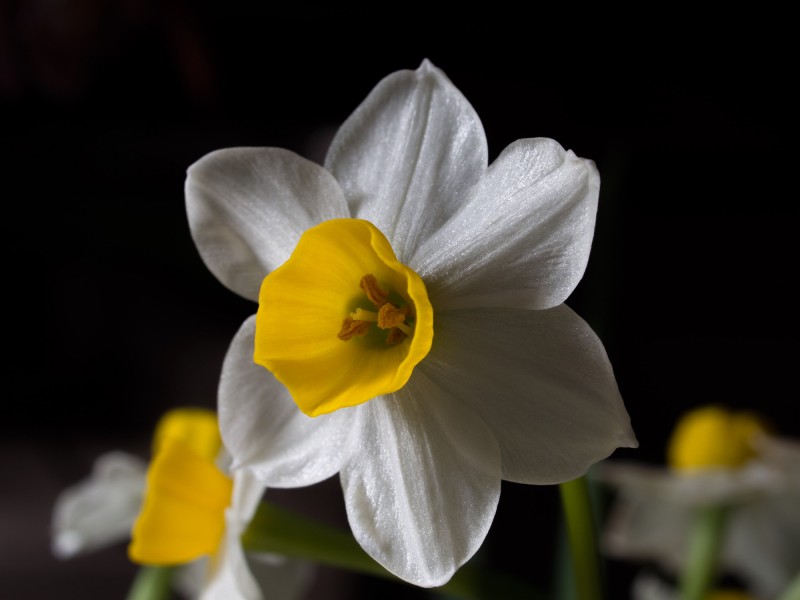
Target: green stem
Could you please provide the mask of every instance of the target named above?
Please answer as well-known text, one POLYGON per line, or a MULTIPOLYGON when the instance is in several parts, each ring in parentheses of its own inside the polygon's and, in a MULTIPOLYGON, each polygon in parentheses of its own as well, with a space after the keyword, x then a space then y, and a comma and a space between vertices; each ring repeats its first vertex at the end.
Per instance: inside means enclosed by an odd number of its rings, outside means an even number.
POLYGON ((687 552, 687 560, 680 579, 681 599, 686 600, 703 600, 711 589, 716 573, 717 561, 723 538, 728 510, 725 506, 713 506, 700 509, 697 514, 689 536, 687 552))
POLYGON ((168 600, 171 596, 171 581, 175 567, 142 566, 139 570, 128 593, 126 600, 168 600))
MULTIPOLYGON (((269 503, 262 502, 242 539, 245 549, 252 552, 274 553, 290 557, 300 558, 326 565, 405 583, 390 573, 375 561, 363 550, 350 533, 310 520, 305 517, 269 503)), ((447 584, 432 590, 466 600, 479 600, 492 598, 538 600, 544 597, 527 584, 512 578, 468 565, 460 568, 447 584)))
POLYGON ((780 596, 779 596, 778 600, 800 600, 800 574, 799 572, 780 596))
POLYGON ((603 584, 601 580, 600 558, 596 541, 596 529, 588 483, 585 477, 582 477, 559 485, 572 562, 576 594, 578 600, 603 600, 603 584))

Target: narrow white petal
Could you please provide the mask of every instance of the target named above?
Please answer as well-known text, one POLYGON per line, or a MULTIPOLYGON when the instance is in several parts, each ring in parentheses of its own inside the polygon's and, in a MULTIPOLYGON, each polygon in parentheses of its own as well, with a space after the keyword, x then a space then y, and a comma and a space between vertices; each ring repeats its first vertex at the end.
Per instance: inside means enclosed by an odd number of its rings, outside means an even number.
POLYGON ((85 480, 64 490, 57 498, 54 506, 52 522, 52 551, 58 558, 68 558, 128 539, 133 524, 140 510, 145 487, 146 473, 146 463, 137 457, 123 452, 115 451, 101 456, 95 461, 91 475, 85 480))
POLYGON ((607 356, 601 342, 585 322, 565 305, 545 311, 504 309, 460 310, 436 313, 436 334, 431 352, 418 367, 462 403, 476 411, 491 428, 501 447, 503 460, 503 478, 521 483, 544 484, 560 483, 584 474, 591 465, 608 456, 618 447, 633 447, 637 444, 607 356))
POLYGON ((645 571, 636 576, 631 586, 632 594, 632 600, 680 600, 677 590, 652 573, 645 571))
POLYGON ((781 487, 781 478, 772 470, 757 462, 751 463, 748 467, 734 470, 726 468, 710 468, 685 473, 664 468, 617 461, 604 461, 593 470, 598 479, 615 488, 631 490, 635 493, 660 498, 667 502, 686 507, 691 510, 709 506, 743 504, 764 496, 772 490, 781 487))
POLYGON ((233 339, 223 364, 218 400, 220 429, 224 444, 233 457, 234 469, 250 466, 264 484, 271 487, 301 487, 321 481, 335 474, 340 469, 351 413, 343 410, 313 418, 306 415, 299 410, 286 389, 269 371, 253 362, 255 315, 246 320, 233 339))
POLYGON ((210 573, 209 580, 201 595, 199 600, 262 600, 263 595, 249 568, 242 546, 240 538, 253 516, 265 489, 252 472, 245 468, 233 472, 234 484, 232 503, 225 513, 226 528, 220 549, 210 562, 210 573))
POLYGON ((673 574, 680 573, 684 562, 690 532, 696 512, 695 508, 674 502, 671 498, 652 493, 652 489, 645 488, 625 487, 618 490, 615 503, 606 519, 601 538, 601 545, 604 552, 613 557, 643 562, 654 561, 673 574))
POLYGON ((404 389, 395 395, 378 398, 358 407, 358 437, 354 439, 351 457, 340 474, 349 521, 356 539, 373 558, 400 578, 423 587, 439 586, 447 582, 456 570, 475 553, 484 539, 495 513, 500 491, 500 456, 495 440, 486 426, 470 412, 424 377, 416 374, 404 389))
POLYGON ((211 567, 211 575, 200 596, 200 600, 262 600, 263 596, 258 585, 249 569, 239 537, 240 534, 235 534, 231 531, 226 531, 220 549, 215 557, 210 561, 211 567))
POLYGON ((692 475, 677 475, 666 469, 605 461, 593 470, 593 474, 616 491, 616 500, 607 518, 602 540, 604 550, 615 557, 643 561, 654 561, 673 574, 681 573, 685 566, 686 551, 694 521, 699 509, 705 506, 729 506, 725 535, 721 549, 720 566, 722 573, 737 574, 758 597, 775 598, 800 569, 800 514, 797 510, 800 500, 800 487, 781 480, 775 473, 765 478, 765 465, 754 463, 740 470, 698 472, 692 475))
POLYGON ((175 570, 171 584, 173 589, 183 598, 194 600, 199 598, 207 584, 210 560, 209 556, 203 556, 195 560, 182 565, 175 570))
POLYGON ((211 152, 189 167, 185 187, 186 205, 191 234, 206 265, 221 282, 235 292, 255 301, 263 278, 287 259, 305 230, 325 220, 349 216, 342 192, 335 180, 324 168, 287 150, 275 148, 233 148, 211 152))
POLYGON ((750 588, 761 598, 775 598, 786 589, 791 581, 800 571, 800 486, 800 482, 795 482, 795 488, 775 486, 760 498, 737 506, 730 518, 721 559, 722 564, 748 582, 750 588))
POLYGON ((482 124, 469 102, 441 71, 426 60, 416 71, 399 71, 384 78, 342 126, 332 142, 325 164, 341 184, 354 216, 371 221, 387 236, 401 261, 406 262, 416 247, 448 218, 463 201, 470 187, 478 181, 488 167, 487 146, 482 124))
POLYGON ((266 490, 264 485, 249 468, 239 468, 233 472, 234 486, 231 504, 231 514, 227 517, 233 521, 227 525, 230 529, 233 525, 241 534, 252 519, 266 490))
POLYGON ((409 264, 423 277, 435 306, 440 309, 460 307, 509 307, 543 309, 560 305, 571 293, 584 274, 593 237, 600 181, 598 173, 592 161, 579 158, 549 138, 521 139, 505 149, 459 211, 420 248, 409 264))

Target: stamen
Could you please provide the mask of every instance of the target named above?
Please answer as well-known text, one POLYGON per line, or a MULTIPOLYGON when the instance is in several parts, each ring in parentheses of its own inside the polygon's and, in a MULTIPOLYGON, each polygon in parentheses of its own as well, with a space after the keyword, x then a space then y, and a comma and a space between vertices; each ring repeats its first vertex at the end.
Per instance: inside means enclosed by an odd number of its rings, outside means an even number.
POLYGON ((368 321, 355 320, 349 316, 344 319, 344 320, 340 331, 337 336, 340 340, 347 341, 356 335, 363 336, 368 332, 370 327, 370 322, 368 321))
POLYGON ((411 327, 403 323, 399 323, 395 325, 394 329, 398 329, 403 332, 406 336, 410 336, 412 331, 411 327))
POLYGON ((370 274, 366 274, 361 279, 359 284, 361 288, 366 294, 368 298, 376 307, 380 307, 386 303, 388 299, 388 292, 382 289, 379 285, 374 275, 370 274))
POLYGON ((398 328, 394 328, 389 331, 386 340, 386 345, 396 345, 402 342, 408 335, 402 331, 398 328))
POLYGON ((404 323, 406 317, 410 311, 407 307, 398 308, 388 302, 380 307, 377 318, 378 327, 385 329, 390 329, 396 327, 400 324, 404 323))
POLYGON ((347 342, 355 336, 364 336, 368 331, 372 323, 377 323, 378 327, 388 331, 386 339, 386 345, 397 345, 412 334, 412 328, 404 322, 414 312, 410 306, 399 308, 388 301, 388 292, 380 287, 375 276, 370 273, 362 277, 359 285, 373 304, 378 308, 378 312, 357 308, 346 317, 337 338, 347 342))
POLYGON ((378 313, 358 308, 352 313, 350 313, 350 317, 355 320, 360 321, 376 322, 379 321, 379 317, 378 313))

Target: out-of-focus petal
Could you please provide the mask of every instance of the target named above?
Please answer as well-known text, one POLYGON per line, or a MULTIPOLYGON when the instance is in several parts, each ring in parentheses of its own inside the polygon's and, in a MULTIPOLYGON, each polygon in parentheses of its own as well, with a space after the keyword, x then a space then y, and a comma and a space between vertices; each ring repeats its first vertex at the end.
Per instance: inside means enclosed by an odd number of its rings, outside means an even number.
POLYGON ((641 561, 654 561, 674 575, 683 571, 693 520, 701 508, 712 506, 729 506, 729 511, 719 564, 722 574, 733 574, 744 582, 758 597, 775 598, 800 569, 800 514, 797 510, 800 500, 800 490, 767 465, 756 460, 741 469, 711 469, 689 475, 672 473, 662 468, 610 461, 597 464, 592 473, 599 481, 614 488, 617 496, 606 523, 602 541, 605 552, 618 558, 641 561))
POLYGON ((58 558, 67 558, 128 539, 132 525, 140 510, 144 493, 147 466, 145 462, 135 456, 119 451, 115 451, 100 456, 95 462, 89 478, 63 491, 56 500, 53 513, 52 528, 52 551, 58 558))
POLYGON ((781 477, 774 471, 757 462, 742 469, 706 469, 701 473, 687 474, 656 467, 636 464, 631 462, 607 461, 595 466, 593 471, 599 480, 617 489, 626 490, 644 496, 656 497, 674 504, 692 509, 723 504, 743 504, 762 497, 771 490, 781 485, 781 477))
POLYGON ((262 591, 263 600, 296 600, 302 598, 313 582, 315 571, 314 565, 308 562, 269 555, 247 553, 247 557, 250 570, 262 591))
POLYGON ((793 578, 800 573, 800 488, 791 489, 784 486, 774 486, 758 501, 748 502, 736 507, 735 513, 731 517, 722 552, 721 563, 732 572, 738 574, 759 597, 776 598, 789 586, 793 578))
POLYGON ((186 205, 191 234, 205 264, 224 285, 246 298, 257 301, 260 284, 267 273, 279 266, 287 259, 304 230, 325 220, 349 216, 342 191, 332 176, 322 167, 287 150, 276 148, 232 148, 213 152, 200 159, 189 168, 185 186, 186 205))
POLYGON ((460 307, 506 307, 544 309, 559 305, 569 296, 584 274, 592 243, 600 184, 599 174, 592 161, 579 158, 550 138, 521 139, 507 147, 493 164, 459 211, 416 252, 409 263, 425 280, 435 307, 439 310, 460 307))
POLYGON ((352 439, 351 458, 340 474, 349 521, 355 537, 368 553, 390 571, 405 580, 424 587, 438 586, 447 582, 458 567, 468 560, 480 546, 493 519, 500 492, 500 454, 491 432, 478 418, 422 375, 415 373, 408 385, 395 395, 375 399, 352 410, 358 411, 358 421, 352 425, 359 435, 352 439))
POLYGON ((644 572, 636 576, 631 586, 632 592, 632 600, 680 600, 677 591, 672 587, 654 574, 648 572, 644 572))
POLYGON ((198 454, 179 438, 167 438, 161 444, 148 469, 146 493, 141 511, 132 529, 128 555, 134 563, 149 565, 180 565, 215 552, 223 539, 226 527, 224 513, 231 501, 233 483, 209 458, 198 454))
POLYGON ((325 164, 342 186, 353 216, 371 221, 387 236, 401 262, 406 263, 420 243, 442 225, 466 197, 471 186, 477 182, 487 168, 488 158, 486 139, 480 120, 468 101, 440 70, 425 60, 416 71, 398 71, 383 79, 340 128, 330 147, 325 164))
POLYGON ((231 505, 225 512, 225 532, 219 551, 211 560, 209 581, 200 597, 200 600, 261 600, 264 596, 249 568, 242 546, 240 538, 250 521, 265 490, 263 486, 248 469, 240 469, 234 472, 234 485, 231 505))
POLYGON ((618 447, 635 447, 637 443, 608 359, 601 342, 585 322, 565 305, 544 311, 501 309, 474 309, 437 313, 434 344, 429 356, 418 367, 441 387, 479 414, 492 430, 502 450, 504 479, 529 484, 550 484, 563 482, 584 474, 592 464, 607 457, 618 447))
POLYGON ((346 409, 312 418, 302 413, 285 388, 269 371, 253 362, 255 315, 245 321, 233 340, 224 361, 219 390, 219 422, 224 443, 234 460, 233 468, 250 467, 264 484, 271 487, 301 487, 322 481, 339 471, 343 457, 342 448, 351 425, 350 412, 346 409))
POLYGON ((604 552, 613 557, 641 561, 655 561, 673 574, 680 572, 685 558, 689 532, 692 525, 695 510, 691 507, 675 503, 670 499, 634 488, 619 489, 619 495, 606 521, 600 544, 604 552))

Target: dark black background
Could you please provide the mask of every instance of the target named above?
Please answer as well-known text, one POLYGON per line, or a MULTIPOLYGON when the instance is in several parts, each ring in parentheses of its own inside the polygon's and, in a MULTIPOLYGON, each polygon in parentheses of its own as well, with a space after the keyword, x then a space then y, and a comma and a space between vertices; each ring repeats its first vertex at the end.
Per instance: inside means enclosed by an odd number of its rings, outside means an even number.
MULTIPOLYGON (((484 123, 492 159, 516 138, 546 136, 596 162, 603 178, 595 239, 586 275, 568 302, 604 339, 641 447, 617 452, 617 457, 660 463, 671 426, 683 410, 709 401, 759 410, 785 435, 800 436, 797 403, 797 174, 796 65, 779 16, 705 22, 678 16, 666 34, 654 34, 649 21, 627 28, 604 29, 590 16, 579 29, 576 15, 530 19, 511 13, 489 20, 436 19, 408 7, 391 17, 310 5, 253 10, 185 2, 32 0, 0 3, 0 156, 2 165, 4 406, 0 460, 8 478, 0 497, 0 574, 13 598, 51 598, 54 585, 62 598, 122 598, 134 571, 125 558, 124 544, 64 564, 52 558, 47 547, 50 507, 59 490, 87 475, 96 455, 119 447, 146 457, 151 427, 167 407, 190 404, 213 407, 222 357, 235 330, 256 307, 224 289, 204 267, 190 239, 184 211, 183 185, 186 167, 209 151, 228 146, 281 146, 320 161, 332 133, 383 76, 429 59, 443 70, 472 103, 484 123)), ((497 568, 526 578, 545 590, 550 584, 558 510, 557 489, 504 484, 497 517, 480 555, 497 568)), ((379 594, 423 597, 422 591, 323 569, 309 598, 356 598, 379 594)), ((332 523, 344 523, 336 479, 313 488, 269 493, 332 523)), ((612 560, 608 565, 610 598, 625 598, 634 566, 612 560)))

